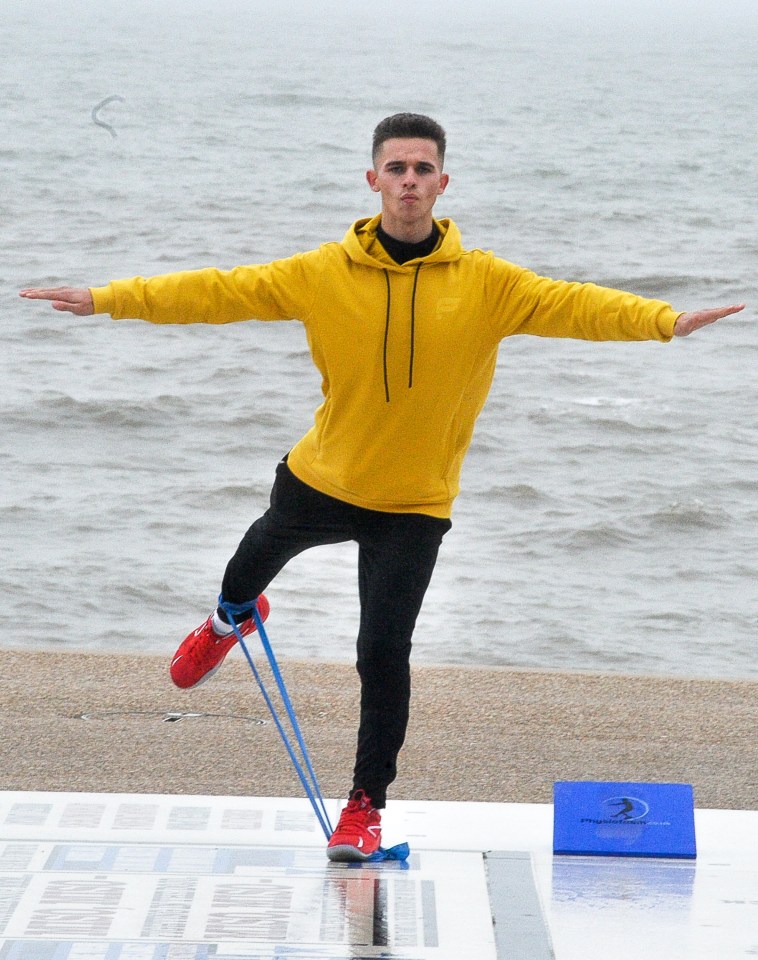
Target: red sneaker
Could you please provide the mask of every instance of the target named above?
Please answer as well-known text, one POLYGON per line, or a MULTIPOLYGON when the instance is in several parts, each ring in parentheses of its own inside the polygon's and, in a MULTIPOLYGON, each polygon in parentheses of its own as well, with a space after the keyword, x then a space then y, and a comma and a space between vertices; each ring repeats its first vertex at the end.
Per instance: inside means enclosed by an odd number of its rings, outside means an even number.
POLYGON ((327 846, 327 857, 332 861, 350 862, 367 860, 377 851, 381 843, 381 814, 372 805, 371 799, 360 789, 355 794, 342 811, 338 824, 327 846))
MULTIPOLYGON (((212 628, 212 613, 203 624, 187 636, 176 652, 170 666, 170 676, 175 685, 183 689, 195 687, 211 677, 220 667, 226 655, 238 640, 234 631, 226 636, 219 636, 212 628)), ((267 619, 270 609, 267 598, 262 593, 257 600, 258 613, 263 621, 267 619)), ((255 619, 251 618, 238 625, 243 637, 256 630, 255 619)))

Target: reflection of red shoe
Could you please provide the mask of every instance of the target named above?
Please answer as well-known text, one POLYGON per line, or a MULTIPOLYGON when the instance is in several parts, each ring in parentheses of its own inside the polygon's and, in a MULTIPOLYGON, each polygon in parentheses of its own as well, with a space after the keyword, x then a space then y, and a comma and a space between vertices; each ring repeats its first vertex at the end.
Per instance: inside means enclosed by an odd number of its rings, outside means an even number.
POLYGON ((360 789, 354 795, 342 812, 339 821, 327 846, 327 857, 333 861, 365 861, 378 850, 381 842, 381 813, 373 807, 370 798, 360 789))
MULTIPOLYGON (((206 621, 186 638, 177 650, 170 667, 171 678, 176 686, 185 689, 194 687, 208 679, 219 669, 226 655, 237 641, 236 633, 232 632, 225 636, 219 636, 212 628, 212 613, 206 621)), ((268 618, 270 607, 266 598, 262 593, 256 602, 259 615, 264 622, 268 618)), ((252 617, 237 625, 241 633, 244 637, 256 629, 255 621, 252 617)))

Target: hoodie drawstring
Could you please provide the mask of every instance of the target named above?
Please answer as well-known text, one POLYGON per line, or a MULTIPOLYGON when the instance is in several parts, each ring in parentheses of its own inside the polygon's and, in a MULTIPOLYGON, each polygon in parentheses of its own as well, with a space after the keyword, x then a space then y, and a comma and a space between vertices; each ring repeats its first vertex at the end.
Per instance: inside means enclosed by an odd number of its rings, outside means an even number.
POLYGON ((413 384, 413 370, 415 343, 415 300, 419 274, 423 261, 417 265, 414 277, 414 281, 412 293, 411 314, 411 337, 410 352, 408 388, 411 389, 413 384))
POLYGON ((389 384, 388 379, 387 352, 389 331, 390 319, 391 295, 390 279, 388 270, 385 267, 384 271, 387 291, 386 302, 386 313, 385 328, 383 350, 383 369, 386 403, 390 402, 389 384))
MULTIPOLYGON (((385 394, 385 399, 388 404, 390 399, 387 358, 391 307, 391 289, 389 271, 384 267, 387 294, 386 301, 386 311, 383 350, 383 370, 385 394)), ((422 260, 416 267, 412 292, 411 309, 410 350, 408 384, 408 390, 413 387, 413 374, 415 347, 415 305, 417 288, 420 269, 424 265, 422 260)))

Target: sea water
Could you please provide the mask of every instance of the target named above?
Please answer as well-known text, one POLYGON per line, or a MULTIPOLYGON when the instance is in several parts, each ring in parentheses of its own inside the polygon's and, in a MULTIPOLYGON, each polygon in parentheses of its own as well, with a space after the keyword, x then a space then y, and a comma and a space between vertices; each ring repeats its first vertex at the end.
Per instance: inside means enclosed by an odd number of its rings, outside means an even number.
MULTIPOLYGON (((364 180, 372 128, 384 115, 407 109, 432 114, 448 129, 450 185, 435 212, 456 219, 467 247, 482 247, 543 274, 621 287, 686 309, 748 301, 746 313, 672 344, 600 344, 517 337, 502 344, 496 379, 465 465, 461 493, 414 639, 416 661, 756 678, 758 539, 756 261, 758 257, 758 29, 750 18, 614 20, 588 15, 529 15, 500 5, 277 7, 232 2, 131 6, 7 1, 0 11, 0 172, 0 337, 2 341, 2 645, 169 653, 213 606, 225 564, 248 525, 265 509, 276 462, 310 425, 321 391, 300 323, 160 327, 102 316, 80 319, 16 297, 24 285, 99 285, 115 277, 265 261, 341 237, 353 220, 379 210, 364 180)), ((293 561, 270 587, 270 636, 282 656, 352 659, 358 619, 355 544, 312 550, 293 561)))

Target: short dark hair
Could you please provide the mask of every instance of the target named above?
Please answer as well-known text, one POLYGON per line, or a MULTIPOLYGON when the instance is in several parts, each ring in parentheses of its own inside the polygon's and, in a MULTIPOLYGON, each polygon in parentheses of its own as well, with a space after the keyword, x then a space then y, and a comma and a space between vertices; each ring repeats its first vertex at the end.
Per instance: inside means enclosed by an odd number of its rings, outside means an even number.
POLYGON ((385 140, 397 138, 420 138, 432 140, 436 144, 441 166, 444 162, 446 143, 446 134, 441 125, 428 116, 407 112, 403 112, 387 117, 376 126, 373 136, 372 153, 372 159, 375 165, 381 148, 385 140))

